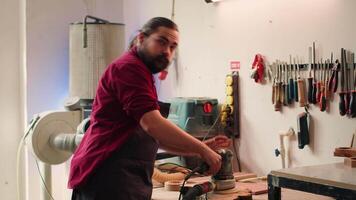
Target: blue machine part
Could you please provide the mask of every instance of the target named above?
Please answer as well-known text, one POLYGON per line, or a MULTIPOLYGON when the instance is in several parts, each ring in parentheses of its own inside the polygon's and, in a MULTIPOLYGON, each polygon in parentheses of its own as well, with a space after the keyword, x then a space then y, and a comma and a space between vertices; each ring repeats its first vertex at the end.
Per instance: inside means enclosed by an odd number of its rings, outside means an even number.
POLYGON ((171 102, 170 109, 168 119, 179 127, 193 136, 197 138, 202 138, 206 136, 210 137, 216 135, 218 130, 214 124, 217 119, 219 115, 218 107, 218 103, 217 99, 210 98, 204 97, 176 97, 171 102))

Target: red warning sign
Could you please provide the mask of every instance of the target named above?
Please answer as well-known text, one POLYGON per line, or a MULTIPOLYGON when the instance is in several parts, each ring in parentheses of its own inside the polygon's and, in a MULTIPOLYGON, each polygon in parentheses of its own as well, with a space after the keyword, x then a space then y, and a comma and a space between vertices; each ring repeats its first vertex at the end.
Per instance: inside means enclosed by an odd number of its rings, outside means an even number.
POLYGON ((240 69, 240 61, 230 61, 230 69, 233 71, 239 71, 240 69))

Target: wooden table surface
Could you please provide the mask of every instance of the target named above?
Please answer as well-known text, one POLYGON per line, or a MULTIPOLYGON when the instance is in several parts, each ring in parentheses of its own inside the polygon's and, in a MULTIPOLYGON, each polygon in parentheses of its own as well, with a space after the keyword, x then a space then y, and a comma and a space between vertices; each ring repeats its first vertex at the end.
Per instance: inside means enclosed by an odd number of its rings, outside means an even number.
MULTIPOLYGON (((282 188, 282 194, 283 200, 333 200, 333 198, 303 192, 299 191, 286 189, 282 188)), ((152 200, 177 200, 179 196, 178 192, 171 191, 167 191, 163 188, 155 188, 154 190, 153 188, 152 200)), ((236 194, 228 194, 222 195, 214 194, 210 194, 207 199, 224 200, 231 200, 236 198, 236 194)), ((268 195, 266 194, 263 194, 259 195, 253 195, 253 200, 268 200, 268 195)))

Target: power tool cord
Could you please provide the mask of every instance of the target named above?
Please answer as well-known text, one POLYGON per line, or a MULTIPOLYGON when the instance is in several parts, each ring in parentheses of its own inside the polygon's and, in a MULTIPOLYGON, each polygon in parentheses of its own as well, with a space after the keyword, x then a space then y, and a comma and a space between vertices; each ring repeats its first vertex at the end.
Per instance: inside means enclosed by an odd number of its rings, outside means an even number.
POLYGON ((205 141, 205 140, 209 134, 211 130, 215 127, 220 118, 222 112, 220 111, 214 122, 210 127, 204 137, 203 136, 202 142, 205 141))
POLYGON ((206 172, 209 168, 208 164, 206 163, 202 163, 202 164, 194 169, 189 173, 188 173, 184 179, 183 183, 181 187, 179 196, 178 200, 181 200, 182 195, 186 181, 195 173, 197 172, 202 174, 202 173, 206 172))

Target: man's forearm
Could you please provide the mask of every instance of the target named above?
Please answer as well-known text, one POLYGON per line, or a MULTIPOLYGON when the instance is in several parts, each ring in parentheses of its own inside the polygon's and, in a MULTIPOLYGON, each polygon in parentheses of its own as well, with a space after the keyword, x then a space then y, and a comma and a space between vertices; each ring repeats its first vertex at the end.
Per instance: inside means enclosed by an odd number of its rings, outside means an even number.
POLYGON ((160 148, 172 154, 183 156, 200 156, 197 154, 195 154, 186 150, 186 149, 182 147, 169 146, 161 144, 160 143, 160 148))
POLYGON ((201 155, 206 152, 202 151, 209 151, 208 147, 197 139, 192 136, 188 134, 172 123, 161 116, 158 111, 152 111, 147 113, 141 118, 140 123, 141 127, 150 135, 156 139, 164 146, 171 147, 173 151, 177 151, 183 153, 191 153, 195 155, 201 155))

